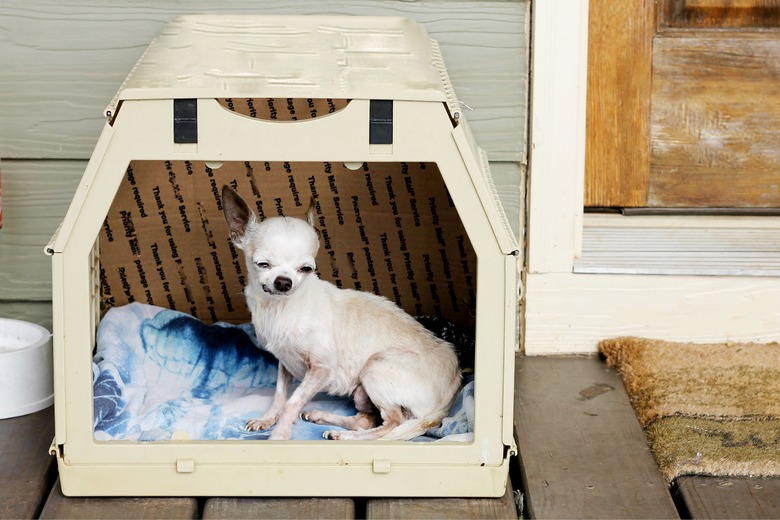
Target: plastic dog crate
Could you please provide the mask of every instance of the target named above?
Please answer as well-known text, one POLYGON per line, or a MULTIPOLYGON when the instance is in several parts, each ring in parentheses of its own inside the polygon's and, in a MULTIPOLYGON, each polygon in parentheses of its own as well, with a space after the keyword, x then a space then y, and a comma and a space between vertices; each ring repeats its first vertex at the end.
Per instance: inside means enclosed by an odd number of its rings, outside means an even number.
POLYGON ((150 45, 106 110, 107 122, 64 220, 47 248, 53 264, 56 434, 51 451, 57 458, 62 488, 65 495, 160 496, 501 496, 505 491, 509 458, 516 450, 513 439, 513 366, 518 324, 518 246, 498 199, 484 152, 476 146, 452 89, 437 46, 420 25, 407 19, 378 17, 188 16, 173 20, 150 45), (417 316, 441 316, 474 336, 474 410, 472 438, 459 442, 199 440, 178 433, 163 441, 102 439, 95 435, 93 359, 98 328, 107 311, 135 301, 185 312, 205 322, 245 323, 251 320, 242 295, 244 261, 230 243, 220 204, 221 185, 230 184, 262 215, 303 215, 310 199, 314 199, 323 246, 317 263, 320 276, 339 285, 381 293, 417 316))

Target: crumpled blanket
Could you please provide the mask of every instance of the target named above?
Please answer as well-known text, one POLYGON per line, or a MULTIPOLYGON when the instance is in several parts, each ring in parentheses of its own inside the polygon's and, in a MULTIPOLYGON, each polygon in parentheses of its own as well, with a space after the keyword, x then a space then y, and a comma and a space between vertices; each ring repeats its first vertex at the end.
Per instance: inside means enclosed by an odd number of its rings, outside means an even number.
MULTIPOLYGON (((184 313, 139 303, 132 303, 108 310, 97 330, 97 349, 93 359, 94 433, 96 440, 159 441, 173 439, 213 440, 232 439, 266 440, 271 431, 248 432, 244 426, 247 420, 260 416, 272 404, 278 361, 259 345, 251 324, 234 325, 222 323, 210 325, 184 313)), ((474 411, 474 382, 467 380, 443 424, 414 441, 453 440, 469 442, 473 439, 474 411)), ((352 416, 356 411, 350 398, 336 397, 321 393, 305 409, 319 409, 352 416)), ((293 427, 292 438, 298 440, 321 439, 324 431, 337 428, 298 420, 293 427)))

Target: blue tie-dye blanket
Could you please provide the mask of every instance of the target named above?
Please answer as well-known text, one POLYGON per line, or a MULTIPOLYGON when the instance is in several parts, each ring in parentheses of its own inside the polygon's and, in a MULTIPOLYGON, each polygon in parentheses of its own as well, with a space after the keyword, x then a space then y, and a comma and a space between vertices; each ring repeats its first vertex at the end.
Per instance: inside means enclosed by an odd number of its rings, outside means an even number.
MULTIPOLYGON (((261 415, 271 404, 276 380, 277 364, 275 358, 258 344, 251 324, 233 325, 221 323, 209 325, 187 314, 138 303, 110 309, 100 322, 97 334, 97 349, 93 361, 94 419, 95 439, 102 440, 156 441, 174 439, 216 440, 223 439, 266 439, 271 431, 252 432, 244 428, 245 421, 261 415)), ((463 387, 450 413, 441 426, 416 439, 420 441, 448 440, 471 441, 473 437, 474 405, 474 384, 470 380, 463 387)), ((356 414, 352 399, 335 397, 321 393, 305 409, 323 409, 346 415, 356 414)), ((336 427, 317 425, 300 419, 293 427, 293 439, 306 440, 321 439, 324 431, 336 427)))

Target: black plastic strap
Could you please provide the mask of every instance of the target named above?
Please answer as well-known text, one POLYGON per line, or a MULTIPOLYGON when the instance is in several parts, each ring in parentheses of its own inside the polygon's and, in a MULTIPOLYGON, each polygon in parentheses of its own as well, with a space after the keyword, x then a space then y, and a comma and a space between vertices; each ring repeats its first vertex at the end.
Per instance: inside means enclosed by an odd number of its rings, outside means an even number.
POLYGON ((370 107, 369 144, 393 144, 393 100, 370 100, 370 107))
POLYGON ((198 143, 197 120, 197 99, 173 99, 174 109, 174 119, 173 123, 174 131, 174 143, 198 143))

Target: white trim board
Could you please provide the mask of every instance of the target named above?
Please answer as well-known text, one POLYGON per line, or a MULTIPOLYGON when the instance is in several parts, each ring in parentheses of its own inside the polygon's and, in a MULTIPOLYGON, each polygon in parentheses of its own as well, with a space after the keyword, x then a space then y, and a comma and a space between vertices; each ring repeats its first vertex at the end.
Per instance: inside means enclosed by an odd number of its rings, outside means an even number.
POLYGON ((574 257, 579 247, 578 230, 581 226, 583 208, 585 143, 585 98, 587 74, 587 34, 588 0, 543 0, 534 2, 532 13, 531 99, 528 202, 528 268, 530 272, 571 272, 574 257))
POLYGON ((780 337, 780 278, 736 277, 557 274, 558 273, 528 275, 526 282, 527 299, 525 313, 525 350, 529 354, 593 353, 601 339, 628 335, 676 341, 710 342, 737 341, 772 342, 780 337))
MULTIPOLYGON (((627 274, 574 274, 574 265, 582 250, 585 129, 585 96, 587 77, 588 0, 545 0, 535 2, 533 12, 531 111, 531 143, 529 159, 528 248, 524 298, 523 347, 527 354, 595 353, 600 340, 621 335, 633 335, 683 341, 774 341, 780 337, 780 277, 647 275, 627 274)), ((732 227, 743 225, 746 220, 721 218, 721 225, 732 227)))

